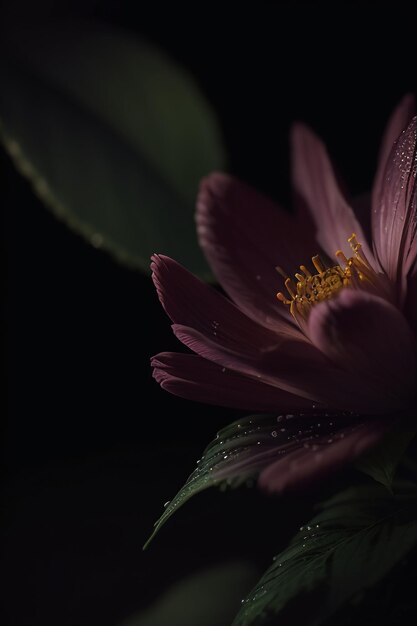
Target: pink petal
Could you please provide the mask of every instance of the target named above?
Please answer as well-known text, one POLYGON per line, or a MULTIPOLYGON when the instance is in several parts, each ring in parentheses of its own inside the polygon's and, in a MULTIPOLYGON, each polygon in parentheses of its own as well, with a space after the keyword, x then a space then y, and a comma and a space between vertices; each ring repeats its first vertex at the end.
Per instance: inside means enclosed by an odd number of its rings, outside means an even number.
POLYGON ((415 97, 411 94, 407 94, 398 105, 391 116, 386 127, 381 144, 378 161, 378 165, 373 187, 372 200, 372 206, 378 212, 378 205, 381 194, 381 189, 384 183, 384 174, 393 145, 401 133, 407 127, 415 112, 416 108, 415 97))
POLYGON ((314 345, 290 340, 277 343, 276 349, 256 355, 242 345, 239 352, 231 350, 220 341, 215 341, 192 328, 174 324, 173 329, 178 339, 191 350, 200 356, 218 365, 279 388, 304 399, 309 399, 312 403, 340 410, 356 410, 370 406, 368 388, 365 393, 352 393, 352 385, 344 370, 336 368, 314 345))
POLYGON ((376 254, 382 266, 391 280, 398 285, 398 296, 401 302, 404 297, 406 289, 406 276, 415 263, 417 252, 417 186, 416 182, 417 168, 417 118, 416 116, 398 138, 391 151, 381 184, 375 191, 373 209, 373 232, 376 254))
POLYGON ((335 252, 340 249, 349 258, 353 254, 348 242, 348 238, 355 233, 369 261, 374 264, 374 260, 363 231, 352 210, 339 189, 329 157, 325 147, 316 135, 307 127, 301 124, 297 124, 293 127, 291 136, 292 156, 292 174, 295 191, 307 205, 314 218, 317 231, 317 239, 319 243, 330 258, 335 258, 335 252))
MULTIPOLYGON (((153 279, 161 302, 165 310, 173 322, 192 327, 218 341, 222 341, 232 349, 239 349, 243 347, 255 353, 268 350, 279 341, 277 335, 249 318, 236 307, 233 303, 218 292, 198 279, 176 262, 168 257, 160 255, 153 255, 151 267, 153 279)), ((284 333, 288 333, 306 342, 301 332, 284 320, 279 320, 275 327, 284 333)), ((276 308, 283 306, 275 298, 276 308)))
POLYGON ((302 446, 289 454, 284 455, 276 461, 265 468, 259 476, 259 486, 270 493, 280 493, 291 488, 305 486, 336 470, 349 462, 353 461, 369 449, 379 443, 387 432, 389 425, 386 421, 369 420, 371 421, 365 422, 338 430, 332 435, 315 440, 306 447, 302 446))
POLYGON ((257 379, 271 385, 277 386, 288 392, 317 402, 319 391, 311 381, 306 382, 303 372, 308 372, 313 380, 318 376, 314 374, 324 362, 322 355, 312 346, 306 343, 301 346, 296 342, 279 342, 274 350, 260 354, 255 354, 242 343, 240 346, 236 345, 236 350, 230 350, 230 342, 226 346, 223 340, 215 341, 192 328, 180 325, 173 325, 173 330, 177 338, 190 349, 204 358, 226 368, 257 379))
POLYGON ((306 401, 255 379, 240 374, 217 365, 198 356, 188 354, 170 353, 162 353, 152 358, 151 364, 154 369, 153 375, 162 388, 181 397, 200 402, 239 409, 259 411, 285 411, 310 406, 311 402, 306 401))
POLYGON ((275 270, 275 266, 281 266, 288 274, 292 274, 317 251, 313 239, 308 239, 291 217, 271 201, 248 186, 226 174, 214 173, 202 181, 198 199, 196 216, 199 241, 218 280, 228 294, 248 316, 269 328, 276 329, 281 327, 281 317, 287 317, 294 324, 286 306, 277 307, 276 292, 282 290, 282 279, 275 270))
POLYGON ((415 394, 414 383, 416 372, 416 346, 412 333, 405 319, 399 310, 383 299, 365 292, 345 289, 335 298, 319 304, 313 308, 309 318, 309 334, 313 343, 339 367, 344 369, 351 384, 352 393, 362 400, 364 410, 384 412, 409 407, 415 394))

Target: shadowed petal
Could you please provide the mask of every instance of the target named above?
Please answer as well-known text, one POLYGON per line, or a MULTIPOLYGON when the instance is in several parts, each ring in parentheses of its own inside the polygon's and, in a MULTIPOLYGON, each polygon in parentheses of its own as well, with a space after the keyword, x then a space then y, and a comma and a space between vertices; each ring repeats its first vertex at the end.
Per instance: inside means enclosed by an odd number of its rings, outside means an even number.
POLYGON ((329 257, 334 259, 336 251, 340 249, 349 258, 352 252, 347 239, 355 232, 369 261, 374 265, 375 261, 366 240, 364 233, 351 208, 343 196, 338 186, 328 154, 323 144, 315 134, 307 127, 302 124, 297 124, 293 127, 291 136, 292 156, 292 174, 295 191, 304 201, 314 217, 317 231, 317 240, 329 257))
POLYGON ((404 313, 415 335, 417 336, 417 267, 414 267, 410 273, 407 278, 407 292, 404 309, 404 313))
POLYGON ((379 189, 375 190, 373 207, 372 224, 374 242, 376 253, 381 264, 388 276, 399 288, 399 299, 402 300, 406 291, 406 276, 415 263, 417 252, 417 185, 416 181, 417 169, 417 117, 415 117, 406 129, 401 134, 392 149, 379 189))
POLYGON ((314 307, 309 318, 309 334, 312 342, 338 366, 343 368, 351 382, 352 394, 363 395, 365 409, 384 412, 409 406, 415 393, 414 382, 416 371, 416 349, 414 337, 405 319, 399 310, 383 299, 365 292, 345 289, 338 297, 321 303, 314 307))
POLYGON ((259 411, 292 410, 296 407, 301 408, 311 406, 311 402, 288 393, 276 387, 271 386, 260 381, 227 369, 195 355, 175 353, 162 353, 152 358, 151 364, 154 369, 153 376, 161 385, 163 389, 181 397, 200 402, 240 409, 259 411))
POLYGON ((355 460, 365 452, 380 442, 386 434, 389 427, 388 422, 373 420, 367 422, 346 426, 326 436, 321 436, 312 443, 306 441, 302 446, 279 459, 265 468, 259 476, 259 486, 270 493, 280 493, 295 487, 299 488, 316 481, 346 464, 355 460))
POLYGON ((403 130, 407 127, 416 111, 415 97, 411 94, 407 94, 398 105, 391 116, 386 127, 381 144, 378 160, 378 165, 373 187, 372 198, 372 205, 376 212, 378 212, 378 205, 381 194, 381 189, 384 183, 384 175, 391 152, 393 146, 403 130))
POLYGON ((293 274, 299 266, 317 252, 315 242, 304 233, 291 217, 270 200, 243 183, 225 174, 214 173, 202 181, 198 198, 196 220, 200 244, 218 280, 228 294, 248 316, 273 329, 280 328, 280 318, 287 317, 293 325, 292 319, 285 307, 276 307, 276 292, 282 289, 282 280, 275 270, 275 266, 280 266, 289 274, 293 274))
POLYGON ((320 365, 325 365, 325 360, 317 349, 306 343, 301 346, 294 342, 281 341, 271 353, 257 354, 245 349, 244 344, 236 345, 236 350, 230 350, 230 344, 226 347, 224 341, 217 342, 192 328, 180 325, 173 325, 173 330, 177 338, 190 349, 205 359, 226 368, 263 381, 268 384, 276 386, 288 392, 297 395, 299 391, 301 396, 316 402, 321 389, 317 389, 314 383, 307 383, 302 374, 304 372, 311 372, 311 378, 316 379, 314 372, 320 369, 320 365))
MULTIPOLYGON (((255 352, 266 350, 277 343, 277 335, 249 318, 230 301, 213 288, 204 283, 194 276, 174 260, 162 255, 153 255, 151 267, 153 279, 161 302, 165 310, 173 322, 189 326, 232 347, 245 346, 255 352)), ((277 322, 276 326, 282 333, 287 333, 300 339, 306 341, 299 329, 283 320, 277 322)), ((281 305, 275 300, 277 309, 281 305)))
POLYGON ((369 387, 365 385, 359 386, 352 391, 352 383, 350 378, 346 377, 346 371, 335 366, 321 351, 311 344, 292 341, 283 341, 273 350, 255 356, 249 352, 236 352, 229 349, 192 328, 173 324, 173 331, 180 341, 198 355, 218 365, 253 378, 305 399, 309 399, 313 404, 344 410, 375 409, 375 397, 369 393, 369 387))

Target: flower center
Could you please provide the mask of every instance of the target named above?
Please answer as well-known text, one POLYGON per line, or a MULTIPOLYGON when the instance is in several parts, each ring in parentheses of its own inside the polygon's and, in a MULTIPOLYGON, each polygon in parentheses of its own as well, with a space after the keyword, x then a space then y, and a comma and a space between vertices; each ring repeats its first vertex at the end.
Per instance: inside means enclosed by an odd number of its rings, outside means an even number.
POLYGON ((335 253, 341 264, 330 267, 326 267, 319 255, 312 257, 312 263, 317 273, 313 274, 303 265, 299 266, 302 273, 295 273, 295 280, 285 275, 280 268, 276 269, 284 276, 288 297, 281 292, 277 293, 277 299, 289 306, 291 314, 300 322, 300 317, 305 321, 313 305, 333 297, 344 287, 363 287, 368 288, 372 291, 379 291, 379 279, 377 274, 371 266, 363 253, 361 244, 357 240, 354 233, 347 239, 352 249, 353 255, 348 259, 340 249, 335 253))

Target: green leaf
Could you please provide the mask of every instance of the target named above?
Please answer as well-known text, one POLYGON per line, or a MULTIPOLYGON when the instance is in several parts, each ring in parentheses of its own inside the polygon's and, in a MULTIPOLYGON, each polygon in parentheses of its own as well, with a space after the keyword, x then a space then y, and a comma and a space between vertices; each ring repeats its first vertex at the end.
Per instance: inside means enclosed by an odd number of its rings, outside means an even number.
POLYGON ((190 75, 154 47, 123 32, 107 27, 81 23, 73 23, 4 33, 0 62, 0 133, 4 145, 20 172, 29 179, 36 193, 54 213, 95 245, 109 250, 120 260, 140 269, 148 269, 150 255, 156 251, 171 255, 200 275, 207 273, 207 267, 197 242, 194 223, 194 209, 199 180, 214 169, 224 168, 225 160, 220 135, 213 113, 190 75))
POLYGON ((172 501, 167 503, 164 512, 155 525, 153 533, 143 548, 146 548, 159 530, 176 510, 196 494, 212 486, 218 486, 222 488, 235 487, 251 481, 262 469, 282 456, 292 452, 305 444, 309 446, 319 435, 316 431, 317 422, 320 429, 320 435, 324 436, 325 442, 320 439, 322 445, 332 445, 333 440, 337 441, 336 436, 328 439, 333 430, 336 419, 340 428, 344 428, 346 433, 352 428, 352 419, 350 414, 344 414, 310 410, 286 415, 252 415, 241 418, 220 431, 204 452, 194 471, 172 501))
POLYGON ((318 515, 300 530, 289 547, 276 557, 272 565, 246 599, 232 626, 267 626, 278 623, 282 626, 304 622, 308 614, 308 626, 316 626, 323 624, 348 604, 366 595, 367 591, 385 578, 388 574, 417 544, 417 491, 415 485, 404 485, 396 487, 396 496, 390 496, 381 485, 374 483, 346 490, 323 504, 318 515))
POLYGON ((266 448, 257 460, 252 452, 258 447, 258 441, 268 442, 269 446, 265 446, 270 453, 270 446, 275 446, 275 440, 271 435, 276 424, 276 417, 264 416, 249 416, 235 422, 221 430, 205 450, 194 471, 172 501, 166 503, 164 512, 154 526, 154 530, 144 547, 145 549, 168 519, 186 502, 193 496, 202 491, 213 486, 228 487, 235 487, 244 483, 257 473, 258 469, 264 464, 263 457, 267 452, 266 448))
POLYGON ((124 622, 122 626, 229 626, 240 605, 241 599, 247 592, 259 573, 251 566, 244 562, 231 562, 193 573, 193 575, 176 583, 157 599, 149 608, 124 622))
POLYGON ((398 465, 411 441, 415 437, 415 432, 399 431, 390 433, 381 444, 359 459, 355 464, 358 469, 386 487, 392 493, 392 485, 398 465))

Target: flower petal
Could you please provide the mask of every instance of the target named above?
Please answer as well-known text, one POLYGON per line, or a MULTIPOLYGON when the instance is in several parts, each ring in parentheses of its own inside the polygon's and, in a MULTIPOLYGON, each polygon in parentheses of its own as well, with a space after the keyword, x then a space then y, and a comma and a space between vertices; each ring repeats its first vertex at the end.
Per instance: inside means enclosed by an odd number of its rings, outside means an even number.
POLYGON ((177 338, 190 349, 202 357, 221 366, 280 388, 290 393, 318 402, 320 391, 315 382, 322 377, 320 365, 325 366, 325 360, 319 351, 307 343, 301 345, 297 342, 280 341, 273 350, 259 354, 252 352, 249 347, 244 344, 236 345, 236 350, 230 349, 230 343, 227 347, 224 341, 215 341, 192 328, 180 325, 173 325, 173 330, 177 338))
POLYGON ((300 264, 317 252, 313 241, 298 227, 293 219, 270 200, 243 183, 225 174, 214 173, 202 181, 198 198, 196 220, 200 244, 218 280, 228 294, 248 316, 270 328, 275 329, 283 317, 293 321, 286 307, 276 307, 276 292, 282 289, 282 282, 274 267, 281 266, 289 275, 297 270, 300 264))
POLYGON ((242 347, 239 353, 227 348, 221 343, 215 341, 192 328, 173 324, 173 330, 178 339, 185 345, 200 356, 220 366, 256 379, 269 385, 277 387, 291 394, 311 401, 312 405, 329 407, 342 410, 357 410, 363 407, 368 408, 369 400, 369 391, 367 387, 360 394, 360 388, 352 394, 352 384, 345 371, 337 367, 318 349, 310 343, 303 343, 291 340, 281 341, 274 349, 255 356, 242 347))
POLYGON ((293 183, 295 191, 307 205, 314 218, 317 231, 317 240, 329 257, 334 259, 336 250, 342 250, 347 257, 351 256, 352 251, 347 240, 354 232, 369 261, 374 264, 373 256, 367 243, 365 235, 351 208, 340 191, 326 148, 320 140, 308 127, 298 123, 293 127, 291 136, 292 156, 292 171, 293 183))
MULTIPOLYGON (((281 493, 292 488, 305 486, 336 470, 347 463, 355 460, 365 452, 380 442, 386 434, 389 426, 387 422, 374 419, 367 422, 351 425, 337 430, 332 434, 315 439, 312 443, 308 442, 296 450, 284 455, 279 459, 265 468, 259 476, 259 486, 270 493, 281 493)), ((334 420, 335 427, 338 424, 334 420)))
POLYGON ((314 307, 309 318, 309 334, 313 343, 339 367, 344 369, 348 378, 351 382, 352 393, 360 397, 365 411, 384 412, 408 407, 415 393, 414 382, 416 371, 416 346, 412 333, 405 319, 399 310, 383 299, 365 292, 345 288, 338 297, 321 303, 314 307))
POLYGON ((399 297, 402 301, 406 291, 406 275, 413 267, 417 254, 417 184, 416 180, 417 172, 417 117, 415 117, 406 129, 401 134, 392 148, 380 187, 375 190, 373 209, 373 235, 376 254, 382 266, 391 280, 399 286, 399 297))
POLYGON ((378 165, 373 187, 372 198, 372 207, 378 211, 378 204, 381 193, 381 189, 384 183, 384 176, 390 154, 394 144, 402 132, 408 125, 416 111, 415 97, 411 94, 407 94, 398 105, 391 116, 386 127, 381 144, 378 160, 378 165))
MULTIPOLYGON (((218 341, 222 341, 231 348, 244 346, 256 353, 268 349, 277 343, 277 334, 249 318, 230 301, 213 288, 204 283, 194 276, 174 260, 161 255, 153 255, 151 267, 153 279, 161 302, 165 310, 173 322, 192 327, 218 341)), ((277 320, 276 329, 283 333, 306 341, 299 329, 283 320, 277 320)), ((280 308, 280 304, 276 300, 275 308, 280 308)))
POLYGON ((153 375, 163 389, 181 397, 200 402, 239 409, 259 411, 293 410, 297 408, 310 407, 312 403, 258 380, 227 369, 195 355, 175 353, 161 353, 152 358, 151 364, 154 369, 153 375))

